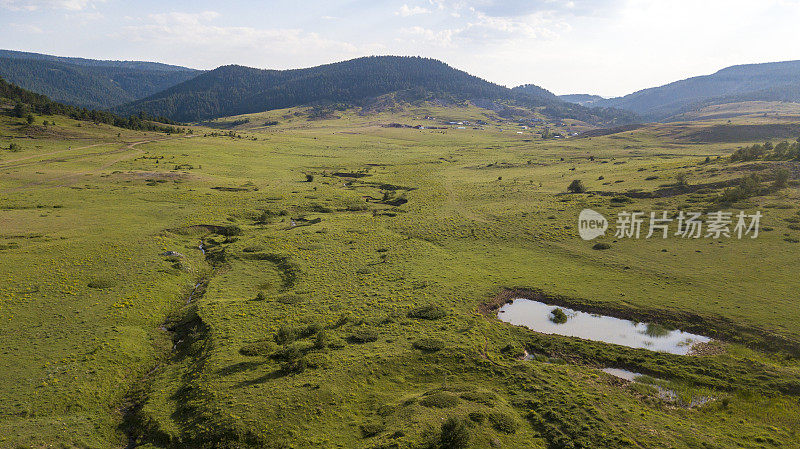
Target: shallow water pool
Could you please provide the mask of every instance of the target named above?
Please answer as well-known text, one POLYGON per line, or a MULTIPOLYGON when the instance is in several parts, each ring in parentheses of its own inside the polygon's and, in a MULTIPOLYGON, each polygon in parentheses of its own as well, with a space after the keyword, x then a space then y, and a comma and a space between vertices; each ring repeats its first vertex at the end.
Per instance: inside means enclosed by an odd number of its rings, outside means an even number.
POLYGON ((709 342, 711 338, 677 330, 668 330, 656 325, 652 325, 596 314, 588 313, 551 305, 528 299, 516 299, 500 308, 498 315, 499 320, 512 324, 524 326, 541 333, 563 335, 616 344, 629 347, 683 355, 688 354, 694 344, 709 342), (553 309, 561 309, 566 315, 566 321, 559 323, 553 322, 553 309))

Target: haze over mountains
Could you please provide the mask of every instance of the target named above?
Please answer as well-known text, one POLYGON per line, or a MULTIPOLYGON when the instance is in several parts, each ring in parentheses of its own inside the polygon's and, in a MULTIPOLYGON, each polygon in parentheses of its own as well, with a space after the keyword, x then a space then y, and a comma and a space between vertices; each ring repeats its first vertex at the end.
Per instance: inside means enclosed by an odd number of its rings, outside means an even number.
POLYGON ((609 126, 641 121, 658 121, 715 104, 749 101, 773 101, 800 102, 800 61, 742 65, 725 68, 711 75, 695 77, 609 99, 589 94, 557 95, 532 83, 509 89, 453 68, 440 61, 418 57, 372 56, 308 68, 285 70, 266 70, 230 65, 207 71, 159 63, 135 61, 107 61, 62 57, 0 49, 0 77, 29 90, 46 95, 54 100, 75 106, 109 110, 122 115, 145 114, 181 121, 195 121, 289 107, 317 105, 368 105, 377 98, 389 95, 397 101, 471 102, 494 109, 520 108, 556 119, 571 118, 602 126, 609 126))
POLYGON ((660 86, 641 90, 622 97, 604 99, 597 97, 593 100, 582 95, 570 96, 560 96, 563 100, 585 105, 619 108, 633 112, 648 120, 663 120, 682 113, 696 110, 709 105, 748 101, 771 101, 800 102, 800 61, 740 65, 728 67, 710 75, 694 77, 660 86))

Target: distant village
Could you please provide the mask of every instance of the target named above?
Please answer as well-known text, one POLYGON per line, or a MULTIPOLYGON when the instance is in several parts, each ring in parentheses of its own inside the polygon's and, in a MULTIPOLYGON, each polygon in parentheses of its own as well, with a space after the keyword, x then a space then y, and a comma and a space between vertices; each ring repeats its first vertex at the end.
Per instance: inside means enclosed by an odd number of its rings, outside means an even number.
MULTIPOLYGON (((539 134, 542 139, 559 139, 578 135, 578 132, 571 132, 568 127, 565 133, 557 131, 551 131, 544 120, 537 118, 532 118, 523 122, 513 123, 508 123, 508 128, 499 128, 500 133, 508 131, 523 135, 527 133, 535 134, 539 134)), ((406 128, 424 130, 424 129, 437 130, 451 129, 464 130, 468 129, 479 130, 485 129, 492 124, 482 120, 471 121, 469 120, 444 120, 431 116, 425 116, 422 120, 437 122, 433 125, 410 125, 398 123, 390 123, 384 126, 390 128, 406 128)), ((562 122, 553 124, 558 127, 564 127, 569 126, 562 122)))

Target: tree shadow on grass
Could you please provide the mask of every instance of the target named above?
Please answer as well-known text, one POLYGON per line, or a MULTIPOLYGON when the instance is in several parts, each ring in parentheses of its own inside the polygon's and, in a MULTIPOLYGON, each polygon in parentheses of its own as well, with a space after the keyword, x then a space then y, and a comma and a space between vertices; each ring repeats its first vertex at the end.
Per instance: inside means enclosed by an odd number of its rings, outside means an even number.
POLYGON ((261 384, 270 380, 278 379, 285 376, 289 374, 289 373, 281 369, 277 369, 257 378, 243 381, 236 383, 234 387, 239 388, 261 384))
POLYGON ((241 362, 218 369, 215 373, 221 376, 225 376, 239 373, 256 369, 261 366, 268 362, 264 361, 259 362, 253 361, 244 361, 246 362, 241 362))

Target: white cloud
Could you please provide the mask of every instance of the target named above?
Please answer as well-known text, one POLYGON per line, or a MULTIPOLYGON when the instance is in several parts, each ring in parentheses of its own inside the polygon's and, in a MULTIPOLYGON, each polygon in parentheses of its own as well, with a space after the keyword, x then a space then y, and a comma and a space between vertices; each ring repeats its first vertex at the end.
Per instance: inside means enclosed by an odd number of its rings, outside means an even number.
POLYGON ((427 14, 431 12, 429 9, 419 6, 413 6, 411 7, 407 4, 403 4, 401 8, 394 14, 403 17, 408 17, 421 14, 427 14))
POLYGON ((95 8, 98 3, 103 3, 105 0, 0 0, 0 7, 14 11, 33 11, 41 9, 63 9, 73 11, 79 11, 91 8, 95 8))
POLYGON ((399 42, 404 42, 416 45, 424 45, 442 47, 452 47, 454 44, 453 39, 461 30, 446 29, 437 31, 417 26, 403 28, 399 31, 403 39, 398 39, 399 42))
POLYGON ((264 29, 240 26, 220 26, 213 23, 220 15, 215 11, 206 11, 199 13, 182 13, 178 12, 151 14, 137 24, 122 27, 120 31, 110 37, 151 44, 166 52, 179 51, 183 54, 176 57, 186 65, 194 67, 203 66, 210 68, 226 63, 231 63, 261 66, 266 62, 270 68, 278 68, 276 64, 292 66, 302 61, 336 58, 340 59, 378 52, 384 48, 378 44, 355 44, 324 37, 314 32, 307 32, 300 28, 276 28, 264 29), (188 62, 185 55, 193 55, 188 62))
POLYGON ((400 33, 404 38, 412 38, 414 43, 433 45, 444 47, 458 47, 463 50, 472 51, 482 51, 488 47, 499 43, 523 46, 530 40, 553 40, 570 30, 569 23, 549 12, 541 12, 515 17, 491 16, 469 8, 455 17, 457 25, 438 29, 419 26, 401 28, 400 33))
POLYGON ((95 11, 93 12, 82 12, 68 13, 64 15, 65 19, 78 22, 82 24, 85 24, 103 19, 105 16, 99 12, 95 11))
POLYGON ((568 22, 554 17, 549 13, 536 13, 518 17, 506 17, 490 16, 480 12, 476 12, 472 21, 470 21, 462 34, 473 39, 490 40, 498 40, 519 39, 523 40, 532 39, 552 39, 558 37, 561 33, 570 29, 568 22))
POLYGON ((9 27, 19 32, 26 34, 40 34, 44 33, 44 30, 37 26, 31 24, 27 24, 9 23, 9 27))

